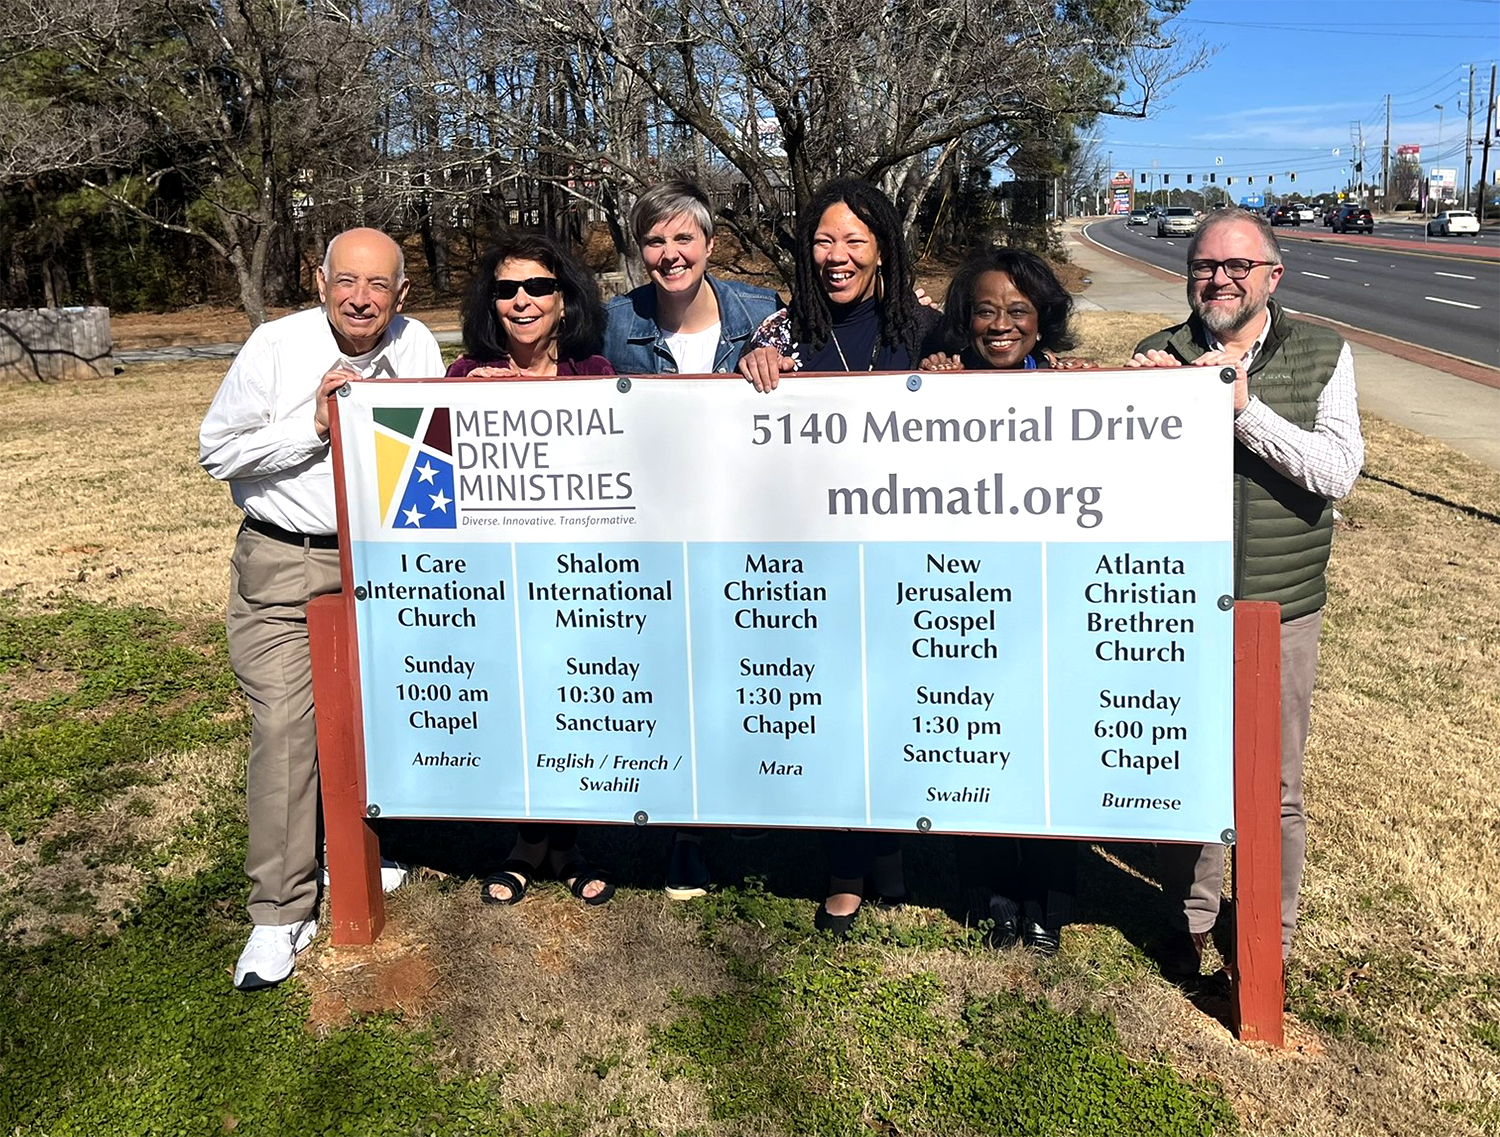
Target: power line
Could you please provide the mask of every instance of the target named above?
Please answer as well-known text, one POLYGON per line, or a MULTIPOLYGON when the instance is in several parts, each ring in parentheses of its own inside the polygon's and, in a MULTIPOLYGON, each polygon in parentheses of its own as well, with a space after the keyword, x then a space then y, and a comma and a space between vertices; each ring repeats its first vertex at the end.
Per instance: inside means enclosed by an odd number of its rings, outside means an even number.
POLYGON ((1362 29, 1352 29, 1340 24, 1287 24, 1239 22, 1202 19, 1178 16, 1178 22, 1183 23, 1232 27, 1249 29, 1305 32, 1311 34, 1326 34, 1344 36, 1367 36, 1381 38, 1424 38, 1473 40, 1473 33, 1446 33, 1412 32, 1407 25, 1395 24, 1383 25, 1394 29, 1388 32, 1364 30, 1372 25, 1365 24, 1362 29))

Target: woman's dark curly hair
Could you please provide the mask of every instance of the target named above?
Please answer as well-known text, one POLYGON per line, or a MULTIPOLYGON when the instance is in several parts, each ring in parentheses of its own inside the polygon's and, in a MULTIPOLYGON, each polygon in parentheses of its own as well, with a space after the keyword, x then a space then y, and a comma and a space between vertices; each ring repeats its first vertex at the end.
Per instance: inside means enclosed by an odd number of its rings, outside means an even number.
POLYGON ((914 275, 900 220, 893 205, 877 187, 858 179, 836 179, 823 185, 800 212, 795 251, 795 288, 789 312, 794 340, 815 349, 827 343, 831 335, 830 304, 813 258, 813 240, 824 213, 833 205, 843 203, 873 232, 880 256, 876 293, 880 300, 880 342, 895 347, 904 346, 915 361, 921 345, 922 327, 914 292, 914 275))
POLYGON ((559 330, 558 359, 583 359, 600 352, 606 316, 596 279, 565 246, 546 234, 529 231, 506 231, 479 261, 462 306, 464 355, 484 364, 509 356, 508 340, 496 312, 492 289, 498 267, 506 260, 529 260, 541 264, 558 278, 564 303, 564 319, 559 330))
POLYGON ((1003 247, 984 249, 969 255, 953 276, 946 295, 943 319, 938 331, 942 351, 973 356, 971 324, 974 310, 974 290, 980 277, 987 272, 1004 272, 1038 311, 1038 347, 1053 352, 1070 349, 1077 345, 1068 326, 1073 304, 1071 297, 1045 260, 1028 251, 1003 247))

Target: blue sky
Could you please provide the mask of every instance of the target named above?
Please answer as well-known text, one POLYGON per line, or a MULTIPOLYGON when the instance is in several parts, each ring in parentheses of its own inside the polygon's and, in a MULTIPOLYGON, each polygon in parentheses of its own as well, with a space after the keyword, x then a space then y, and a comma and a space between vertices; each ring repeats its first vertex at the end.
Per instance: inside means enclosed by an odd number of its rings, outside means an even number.
MULTIPOLYGON (((1366 180, 1377 180, 1386 128, 1386 95, 1391 95, 1390 145, 1421 144, 1423 166, 1456 166, 1462 178, 1469 64, 1475 64, 1473 178, 1479 178, 1481 126, 1492 64, 1500 59, 1500 0, 1193 0, 1172 28, 1217 50, 1205 69, 1178 82, 1147 120, 1102 119, 1096 127, 1102 160, 1122 170, 1171 172, 1170 187, 1185 185, 1185 173, 1193 171, 1196 190, 1203 172, 1216 169, 1220 186, 1234 174, 1233 197, 1246 192, 1245 177, 1254 175, 1254 191, 1263 191, 1268 173, 1275 192, 1321 193, 1345 185, 1352 145, 1362 125, 1366 151, 1366 180), (1285 176, 1296 170, 1295 185, 1285 176)), ((1500 149, 1491 144, 1491 168, 1500 163, 1500 149)))

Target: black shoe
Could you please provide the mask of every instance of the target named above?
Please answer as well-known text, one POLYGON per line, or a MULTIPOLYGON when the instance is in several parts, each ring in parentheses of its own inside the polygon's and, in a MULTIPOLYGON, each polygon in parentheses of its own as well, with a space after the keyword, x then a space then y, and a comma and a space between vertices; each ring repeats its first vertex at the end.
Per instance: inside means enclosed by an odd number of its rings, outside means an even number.
POLYGON ((685 901, 707 895, 711 884, 711 878, 699 841, 678 839, 674 842, 665 883, 666 896, 674 900, 685 901))
POLYGON ((996 950, 1004 950, 1015 946, 1021 940, 1018 922, 1014 919, 995 922, 984 938, 987 947, 996 950))
POLYGON ((995 950, 1003 950, 1015 946, 1020 940, 1019 906, 1008 898, 986 889, 980 889, 972 894, 970 916, 975 927, 987 920, 991 925, 984 938, 986 946, 995 950))
POLYGON ((1028 921, 1023 930, 1021 936, 1022 943, 1030 949, 1047 956, 1055 955, 1060 949, 1061 928, 1048 928, 1038 923, 1028 921))
POLYGON ((1197 980, 1201 975, 1203 951, 1209 940, 1209 933, 1192 933, 1180 930, 1172 930, 1159 942, 1154 953, 1164 978, 1173 981, 1197 980))
POLYGON ((815 914, 814 925, 817 930, 827 932, 839 939, 847 938, 859 913, 859 907, 847 915, 834 915, 828 911, 825 903, 820 905, 815 914))

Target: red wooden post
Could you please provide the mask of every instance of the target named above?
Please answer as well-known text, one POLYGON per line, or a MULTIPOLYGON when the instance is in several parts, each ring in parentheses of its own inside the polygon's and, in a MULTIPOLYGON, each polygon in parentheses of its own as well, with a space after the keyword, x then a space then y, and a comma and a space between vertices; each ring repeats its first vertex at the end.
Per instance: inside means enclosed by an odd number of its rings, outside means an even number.
POLYGON ((1237 602, 1235 606, 1234 745, 1235 842, 1231 872, 1235 911, 1235 954, 1231 967, 1231 1025, 1240 1041, 1261 1041, 1279 1047, 1284 1045, 1281 937, 1280 674, 1280 605, 1268 602, 1237 602))
POLYGON ((356 745, 358 702, 354 691, 356 661, 348 606, 343 594, 329 594, 310 601, 307 610, 311 651, 320 779, 330 885, 329 891, 333 942, 337 945, 374 943, 384 926, 384 897, 381 886, 378 836, 366 821, 366 792, 363 766, 356 745))

